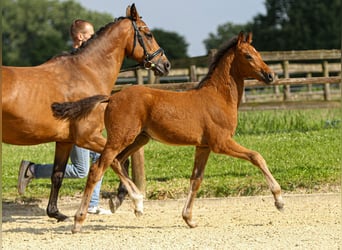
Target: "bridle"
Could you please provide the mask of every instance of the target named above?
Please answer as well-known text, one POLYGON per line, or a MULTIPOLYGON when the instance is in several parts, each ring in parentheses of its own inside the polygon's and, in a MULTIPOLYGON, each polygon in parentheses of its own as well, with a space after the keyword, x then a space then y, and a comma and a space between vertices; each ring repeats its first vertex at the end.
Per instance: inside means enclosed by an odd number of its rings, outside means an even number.
POLYGON ((159 49, 154 52, 150 54, 147 50, 142 36, 136 23, 136 21, 131 18, 129 19, 131 19, 134 31, 134 35, 133 48, 131 54, 132 55, 133 55, 137 42, 137 40, 142 48, 143 48, 144 52, 144 58, 142 64, 138 64, 135 66, 125 69, 120 70, 120 72, 127 71, 134 69, 143 68, 148 69, 152 69, 156 68, 156 65, 152 62, 153 58, 160 54, 162 55, 164 54, 164 50, 160 47, 159 49))

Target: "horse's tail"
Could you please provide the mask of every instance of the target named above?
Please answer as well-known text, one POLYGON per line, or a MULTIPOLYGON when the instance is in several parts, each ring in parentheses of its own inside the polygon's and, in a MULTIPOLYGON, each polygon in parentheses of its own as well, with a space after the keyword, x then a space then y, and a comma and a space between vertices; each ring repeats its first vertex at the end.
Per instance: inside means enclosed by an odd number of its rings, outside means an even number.
POLYGON ((97 95, 89 97, 73 102, 69 102, 59 103, 56 102, 51 105, 52 113, 53 111, 53 116, 61 120, 79 120, 83 118, 87 117, 97 104, 100 103, 108 102, 109 98, 109 96, 103 95, 97 95))

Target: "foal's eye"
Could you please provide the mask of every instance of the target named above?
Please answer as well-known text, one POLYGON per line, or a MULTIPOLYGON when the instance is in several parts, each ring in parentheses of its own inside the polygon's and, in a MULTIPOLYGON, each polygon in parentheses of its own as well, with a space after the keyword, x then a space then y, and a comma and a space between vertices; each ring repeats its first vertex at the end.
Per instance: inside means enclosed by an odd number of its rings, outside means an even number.
POLYGON ((252 60, 253 58, 250 54, 246 54, 245 57, 247 60, 252 60))

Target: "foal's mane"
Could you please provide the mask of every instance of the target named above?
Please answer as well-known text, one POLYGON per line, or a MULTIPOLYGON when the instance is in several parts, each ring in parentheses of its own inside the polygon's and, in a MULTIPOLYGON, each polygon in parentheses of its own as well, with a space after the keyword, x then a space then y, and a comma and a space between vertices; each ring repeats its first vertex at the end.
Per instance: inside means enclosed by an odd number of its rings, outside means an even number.
POLYGON ((211 64, 210 62, 209 69, 207 75, 203 78, 195 88, 196 89, 197 89, 201 88, 208 79, 210 79, 211 75, 212 75, 214 70, 217 66, 221 60, 224 55, 228 52, 228 50, 236 46, 238 41, 238 36, 235 36, 222 45, 218 51, 215 54, 213 58, 211 64))

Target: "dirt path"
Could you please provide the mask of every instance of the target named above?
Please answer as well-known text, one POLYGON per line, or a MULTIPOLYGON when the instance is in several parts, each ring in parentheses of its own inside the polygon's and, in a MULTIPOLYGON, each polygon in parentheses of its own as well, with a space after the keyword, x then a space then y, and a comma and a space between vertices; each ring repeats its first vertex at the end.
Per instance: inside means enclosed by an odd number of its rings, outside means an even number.
MULTIPOLYGON (((145 201, 145 214, 137 219, 132 211, 131 201, 127 201, 114 215, 89 215, 84 225, 82 233, 73 235, 71 231, 72 221, 60 223, 48 218, 45 214, 46 200, 30 204, 21 204, 10 202, 3 202, 2 249, 61 249, 65 250, 72 249, 173 249, 340 249, 341 243, 341 194, 313 194, 311 195, 285 195, 286 209, 284 213, 278 212, 273 205, 273 199, 269 196, 246 197, 217 199, 197 199, 194 206, 193 215, 199 225, 196 229, 189 229, 183 221, 180 214, 185 200, 151 201, 145 201)), ((60 210, 70 216, 74 214, 79 204, 80 198, 61 198, 60 203, 60 210)), ((102 199, 102 204, 106 205, 106 201, 102 199)))

